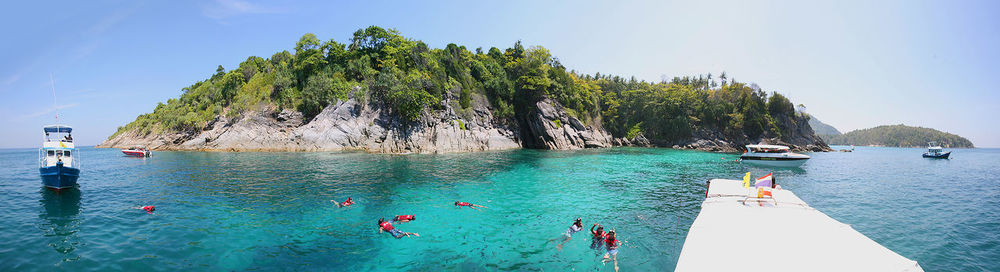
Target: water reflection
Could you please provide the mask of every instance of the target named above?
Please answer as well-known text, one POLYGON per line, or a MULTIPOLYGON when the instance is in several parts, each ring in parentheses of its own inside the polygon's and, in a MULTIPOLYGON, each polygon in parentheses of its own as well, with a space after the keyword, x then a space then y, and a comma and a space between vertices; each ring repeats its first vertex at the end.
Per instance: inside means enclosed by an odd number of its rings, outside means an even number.
POLYGON ((81 191, 75 188, 65 190, 55 191, 43 188, 39 191, 41 196, 40 201, 44 209, 39 217, 45 220, 42 226, 44 232, 44 236, 50 239, 49 245, 59 253, 67 254, 72 252, 79 244, 78 239, 75 234, 79 230, 80 220, 78 215, 80 210, 81 191))

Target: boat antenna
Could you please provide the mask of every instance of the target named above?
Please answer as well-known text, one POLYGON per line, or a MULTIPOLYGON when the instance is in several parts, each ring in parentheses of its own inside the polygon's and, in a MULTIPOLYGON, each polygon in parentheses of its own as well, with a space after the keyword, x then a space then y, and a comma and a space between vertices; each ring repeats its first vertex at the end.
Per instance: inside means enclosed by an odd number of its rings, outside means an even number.
POLYGON ((58 125, 58 115, 59 117, 58 111, 58 107, 54 85, 54 81, 52 73, 50 73, 50 78, 51 88, 53 96, 54 107, 56 122, 58 125))

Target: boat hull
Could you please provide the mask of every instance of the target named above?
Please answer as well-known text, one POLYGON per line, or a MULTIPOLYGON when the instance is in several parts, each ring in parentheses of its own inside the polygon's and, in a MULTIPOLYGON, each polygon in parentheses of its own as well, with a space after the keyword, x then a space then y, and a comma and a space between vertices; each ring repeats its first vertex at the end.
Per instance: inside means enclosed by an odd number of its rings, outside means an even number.
POLYGON ((741 158, 741 162, 755 165, 775 167, 798 167, 804 164, 809 158, 785 158, 763 157, 751 157, 745 156, 741 158))
POLYGON ((140 157, 144 157, 146 156, 145 152, 140 151, 126 150, 122 150, 121 152, 127 156, 140 157))
POLYGON ((949 158, 951 151, 947 152, 946 152, 938 154, 924 153, 923 156, 925 158, 938 158, 945 159, 949 158))
POLYGON ((69 167, 65 167, 60 163, 54 166, 44 167, 39 168, 41 178, 44 186, 53 189, 63 189, 75 187, 77 186, 77 181, 79 177, 80 170, 77 168, 69 167))

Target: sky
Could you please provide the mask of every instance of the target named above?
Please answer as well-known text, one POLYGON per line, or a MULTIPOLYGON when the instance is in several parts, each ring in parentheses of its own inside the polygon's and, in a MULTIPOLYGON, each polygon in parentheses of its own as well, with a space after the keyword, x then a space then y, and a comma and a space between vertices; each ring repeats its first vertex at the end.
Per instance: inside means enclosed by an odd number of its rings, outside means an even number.
POLYGON ((219 64, 231 70, 249 56, 269 57, 280 50, 292 50, 297 39, 307 32, 346 44, 354 30, 372 25, 398 29, 403 35, 440 49, 451 42, 470 48, 509 47, 519 40, 526 45, 543 45, 568 68, 590 75, 597 72, 654 81, 679 76, 726 72, 732 78, 784 94, 796 104, 805 104, 807 112, 843 132, 882 125, 901 124, 934 128, 969 138, 978 147, 1000 147, 1000 93, 994 86, 1000 74, 1000 1, 725 1, 338 1, 287 1, 207 0, 197 1, 12 1, 0 13, 0 102, 0 148, 37 147, 42 138, 41 126, 57 122, 74 126, 77 145, 96 145, 137 116, 152 111, 156 104, 180 96, 182 88, 211 76, 219 64))

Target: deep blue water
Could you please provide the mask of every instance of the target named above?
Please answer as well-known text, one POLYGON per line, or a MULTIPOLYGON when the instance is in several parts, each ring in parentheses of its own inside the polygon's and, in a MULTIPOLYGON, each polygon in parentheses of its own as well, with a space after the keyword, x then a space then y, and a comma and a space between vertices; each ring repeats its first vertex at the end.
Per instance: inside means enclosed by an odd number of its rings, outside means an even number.
MULTIPOLYGON (((79 189, 55 193, 41 187, 34 149, 0 150, 0 270, 36 271, 177 270, 313 270, 358 271, 383 270, 556 270, 613 271, 612 265, 602 266, 586 232, 579 232, 560 252, 554 243, 576 217, 582 217, 586 229, 596 222, 615 228, 625 243, 618 257, 622 271, 672 271, 690 225, 698 214, 706 180, 713 178, 740 178, 748 170, 759 176, 773 170, 744 166, 734 161, 739 155, 653 148, 622 148, 563 151, 526 150, 442 155, 388 155, 353 153, 250 153, 160 152, 147 159, 123 157, 118 150, 82 148, 83 169, 79 189), (398 239, 377 232, 376 219, 398 214, 416 214, 417 221, 395 224, 401 230, 420 233, 422 237, 398 239), (452 206, 454 201, 466 201, 490 207, 481 211, 452 206), (358 204, 338 209, 330 200, 340 201, 352 196, 358 204), (156 204, 157 210, 152 216, 134 207, 156 204)), ((921 149, 859 147, 854 153, 817 153, 800 169, 774 171, 778 182, 814 207, 906 257, 917 261, 928 271, 1000 271, 1000 149, 956 149, 951 160, 923 159, 921 149)))

